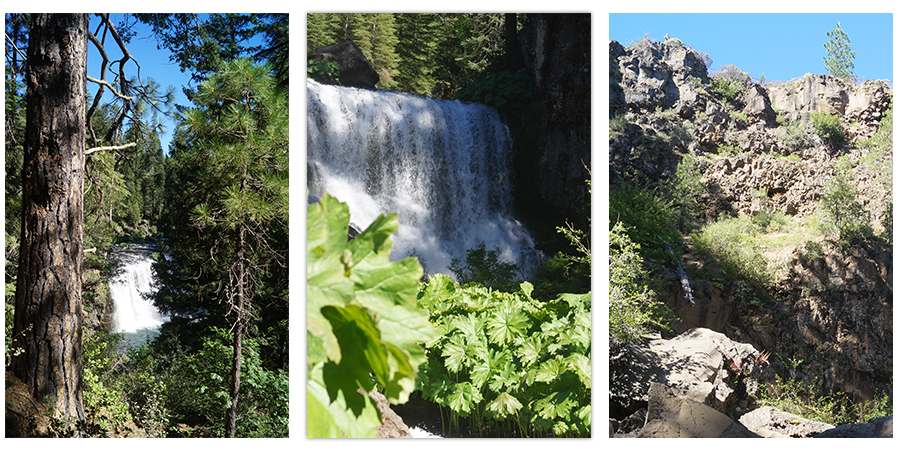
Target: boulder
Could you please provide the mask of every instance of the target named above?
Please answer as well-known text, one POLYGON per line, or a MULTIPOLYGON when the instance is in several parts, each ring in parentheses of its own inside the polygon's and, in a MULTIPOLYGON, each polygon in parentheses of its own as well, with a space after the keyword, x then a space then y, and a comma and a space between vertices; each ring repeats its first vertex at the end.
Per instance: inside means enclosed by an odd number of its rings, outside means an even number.
POLYGON ((866 423, 848 424, 841 425, 821 433, 815 436, 817 438, 893 438, 893 423, 892 416, 873 418, 866 423))
POLYGON ((321 47, 315 50, 312 54, 308 55, 308 59, 316 59, 328 61, 336 61, 339 65, 339 77, 340 85, 361 88, 374 89, 379 80, 379 76, 373 66, 366 58, 356 44, 351 41, 321 47))
POLYGON ((705 405, 723 413, 730 413, 739 407, 742 393, 749 390, 755 391, 756 381, 753 376, 760 367, 757 358, 760 354, 753 346, 732 341, 722 334, 705 328, 694 328, 672 339, 660 339, 639 343, 616 344, 611 347, 610 358, 610 397, 627 416, 649 401, 648 391, 653 383, 660 383, 671 389, 678 397, 705 405), (734 373, 735 368, 739 369, 739 376, 734 373))
POLYGON ((762 437, 777 438, 791 437, 796 438, 807 438, 812 437, 820 433, 835 428, 830 424, 808 420, 797 415, 769 406, 765 406, 756 409, 740 417, 739 422, 750 430, 762 437))
POLYGON ((680 390, 658 383, 650 383, 647 419, 646 423, 637 436, 641 438, 754 438, 759 436, 722 413, 708 406, 693 400, 683 398, 679 396, 680 390))

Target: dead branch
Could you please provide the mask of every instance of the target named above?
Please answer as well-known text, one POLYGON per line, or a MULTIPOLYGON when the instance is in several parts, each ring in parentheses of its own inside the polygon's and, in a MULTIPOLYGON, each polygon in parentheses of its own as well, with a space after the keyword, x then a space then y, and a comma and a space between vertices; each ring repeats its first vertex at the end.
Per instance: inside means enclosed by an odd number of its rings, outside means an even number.
POLYGON ((137 142, 133 142, 124 145, 116 146, 106 146, 96 147, 89 149, 85 151, 85 156, 99 151, 116 150, 121 150, 137 146, 137 142))

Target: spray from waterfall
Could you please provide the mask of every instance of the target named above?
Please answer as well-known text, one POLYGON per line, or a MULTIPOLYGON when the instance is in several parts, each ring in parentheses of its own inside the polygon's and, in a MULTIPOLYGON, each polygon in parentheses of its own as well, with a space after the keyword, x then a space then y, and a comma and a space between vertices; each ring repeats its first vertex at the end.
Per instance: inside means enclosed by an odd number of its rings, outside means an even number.
POLYGON ((513 204, 510 135, 495 109, 484 105, 438 100, 408 94, 323 85, 308 79, 307 150, 308 189, 312 201, 326 192, 349 205, 352 223, 365 227, 381 213, 397 213, 400 226, 393 239, 392 260, 416 255, 428 274, 441 273, 452 274, 448 269, 453 258, 464 260, 466 251, 483 243, 503 261, 517 263, 523 270, 523 276, 530 277, 540 264, 531 234, 512 215, 513 204))

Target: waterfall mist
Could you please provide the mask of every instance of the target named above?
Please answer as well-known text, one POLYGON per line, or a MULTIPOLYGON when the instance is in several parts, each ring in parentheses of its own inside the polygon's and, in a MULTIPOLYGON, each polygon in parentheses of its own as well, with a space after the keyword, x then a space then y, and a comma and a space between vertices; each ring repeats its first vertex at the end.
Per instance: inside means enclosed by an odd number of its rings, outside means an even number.
POLYGON ((512 215, 511 139, 496 110, 486 105, 436 100, 409 94, 324 85, 308 79, 307 150, 308 189, 312 201, 326 192, 349 205, 352 223, 364 229, 381 213, 398 213, 399 229, 392 237, 394 245, 391 258, 418 257, 427 274, 440 273, 450 274, 451 257, 464 261, 466 250, 485 242, 486 250, 496 250, 500 260, 518 263, 527 278, 539 267, 538 254, 530 234, 512 215))

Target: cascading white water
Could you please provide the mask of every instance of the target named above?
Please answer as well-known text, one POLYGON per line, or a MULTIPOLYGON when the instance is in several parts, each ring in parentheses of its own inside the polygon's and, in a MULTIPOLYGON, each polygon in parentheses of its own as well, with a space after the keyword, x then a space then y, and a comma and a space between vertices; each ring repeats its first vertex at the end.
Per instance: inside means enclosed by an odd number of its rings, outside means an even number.
POLYGON ((308 79, 307 150, 308 189, 311 199, 317 199, 326 192, 349 205, 352 223, 364 229, 381 213, 397 213, 400 226, 393 238, 392 260, 417 255, 427 274, 441 273, 450 274, 451 257, 464 261, 466 251, 484 242, 487 250, 496 250, 500 260, 518 263, 527 277, 540 265, 531 235, 512 215, 511 139, 496 110, 486 105, 437 100, 408 94, 324 85, 308 79))
POLYGON ((114 252, 121 264, 121 268, 114 277, 110 278, 110 293, 115 305, 115 313, 113 319, 113 332, 134 333, 141 330, 158 328, 169 319, 157 310, 149 297, 156 289, 156 284, 152 269, 152 255, 154 248, 153 244, 129 243, 122 247, 114 247, 114 252))

